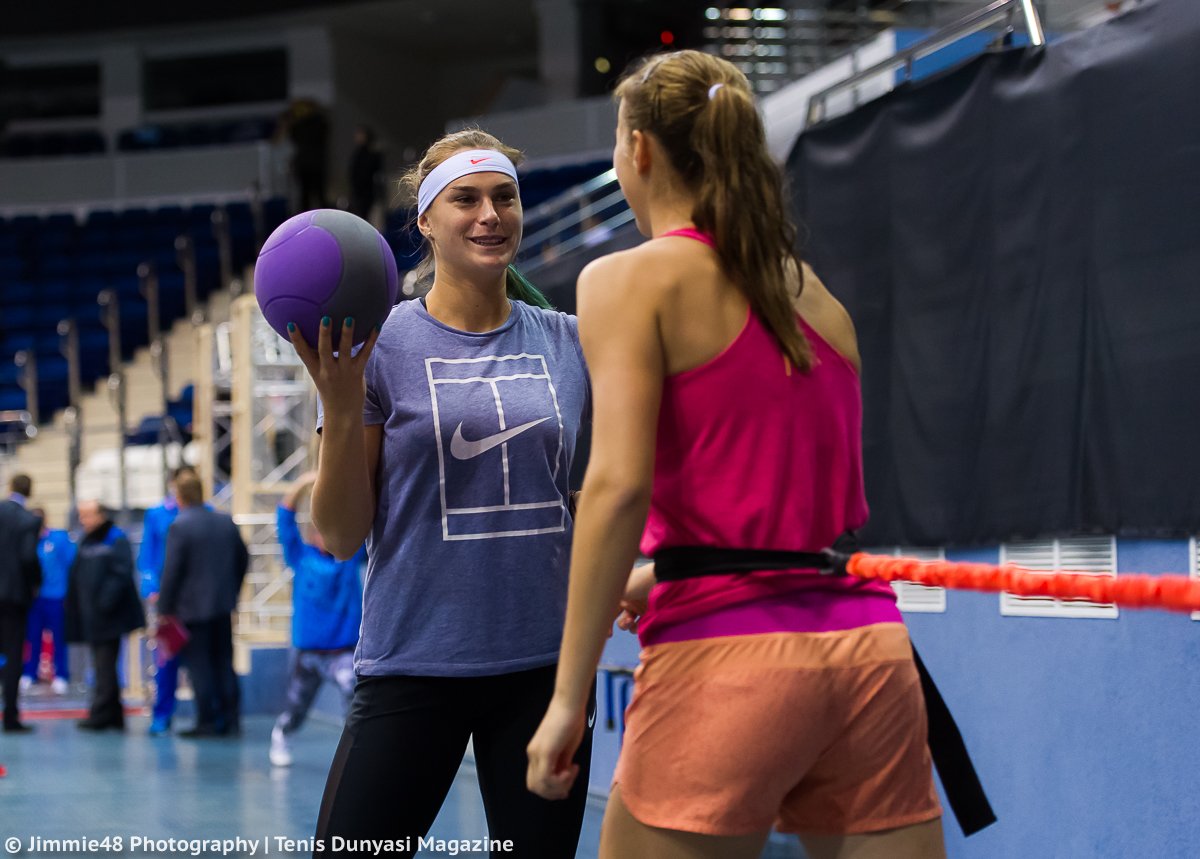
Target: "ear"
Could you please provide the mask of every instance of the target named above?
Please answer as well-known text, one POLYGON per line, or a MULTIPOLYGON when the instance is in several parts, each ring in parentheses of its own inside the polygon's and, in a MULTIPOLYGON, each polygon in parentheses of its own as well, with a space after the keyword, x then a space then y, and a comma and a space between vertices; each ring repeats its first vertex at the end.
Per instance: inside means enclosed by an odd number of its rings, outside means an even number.
POLYGON ((432 231, 427 214, 422 213, 418 218, 416 223, 422 236, 428 239, 432 239, 432 231))
POLYGON ((634 130, 631 135, 632 141, 632 147, 631 160, 638 174, 645 175, 649 170, 653 160, 651 140, 647 134, 640 130, 634 130))

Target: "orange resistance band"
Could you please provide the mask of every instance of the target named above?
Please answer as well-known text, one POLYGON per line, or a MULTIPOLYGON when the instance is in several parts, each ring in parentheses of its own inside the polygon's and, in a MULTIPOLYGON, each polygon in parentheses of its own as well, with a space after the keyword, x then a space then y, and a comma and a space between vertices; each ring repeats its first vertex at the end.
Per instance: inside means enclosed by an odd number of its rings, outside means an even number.
POLYGON ((907 581, 929 586, 990 592, 1008 592, 1019 596, 1085 600, 1134 608, 1155 608, 1176 611, 1200 611, 1200 580, 1177 574, 1157 575, 1133 574, 1116 576, 1064 571, 1034 572, 1013 566, 995 566, 990 564, 916 560, 855 553, 849 559, 846 568, 851 575, 886 581, 907 581))

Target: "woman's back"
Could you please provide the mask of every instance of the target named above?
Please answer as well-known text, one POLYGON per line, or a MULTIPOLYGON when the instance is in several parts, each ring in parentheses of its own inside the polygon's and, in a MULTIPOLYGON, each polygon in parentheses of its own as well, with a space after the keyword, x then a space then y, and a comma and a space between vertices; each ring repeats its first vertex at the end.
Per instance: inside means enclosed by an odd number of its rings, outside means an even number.
MULTIPOLYGON (((661 252, 677 275, 659 300, 665 371, 658 425, 652 501, 641 549, 648 556, 665 547, 686 545, 814 551, 830 546, 841 533, 860 527, 868 516, 861 477, 861 402, 852 327, 841 308, 813 276, 806 279, 806 299, 798 305, 801 327, 811 346, 815 362, 805 373, 787 363, 777 342, 720 269, 716 254, 686 237, 674 237, 661 252)), ((716 577, 658 585, 640 629, 644 643, 750 632, 824 630, 899 619, 890 588, 846 579, 836 580, 790 571, 716 577)))

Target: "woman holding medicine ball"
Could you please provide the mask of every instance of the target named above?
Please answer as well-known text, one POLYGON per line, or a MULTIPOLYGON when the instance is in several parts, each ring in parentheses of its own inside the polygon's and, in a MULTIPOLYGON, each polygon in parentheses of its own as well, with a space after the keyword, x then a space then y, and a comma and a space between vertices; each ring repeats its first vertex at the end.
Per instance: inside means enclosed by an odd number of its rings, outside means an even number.
POLYGON ((591 396, 574 317, 551 310, 543 297, 510 266, 522 237, 522 213, 515 163, 521 155, 485 132, 466 129, 435 142, 403 182, 417 199, 418 227, 427 242, 435 279, 426 298, 399 304, 355 356, 334 356, 331 327, 339 324, 341 339, 352 337, 354 321, 323 319, 315 349, 289 324, 290 337, 319 391, 323 440, 312 504, 314 520, 332 554, 349 558, 367 538, 369 555, 362 632, 354 660, 359 684, 329 775, 318 820, 317 839, 329 851, 332 838, 411 840, 413 851, 436 817, 471 739, 491 838, 512 841, 512 856, 574 857, 584 809, 591 746, 590 731, 574 759, 583 774, 566 803, 546 801, 525 789, 525 748, 551 698, 564 614, 572 522, 568 476, 591 396))

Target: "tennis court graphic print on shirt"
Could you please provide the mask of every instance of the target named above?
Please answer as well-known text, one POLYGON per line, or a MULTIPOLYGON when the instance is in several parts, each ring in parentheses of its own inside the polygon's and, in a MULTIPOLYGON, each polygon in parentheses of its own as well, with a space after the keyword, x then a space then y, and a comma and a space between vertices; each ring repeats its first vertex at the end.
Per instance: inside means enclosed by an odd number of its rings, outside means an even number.
POLYGON ((521 354, 458 359, 426 358, 439 467, 442 537, 447 541, 517 537, 565 531, 567 511, 564 500, 566 473, 563 419, 544 355, 521 354))

